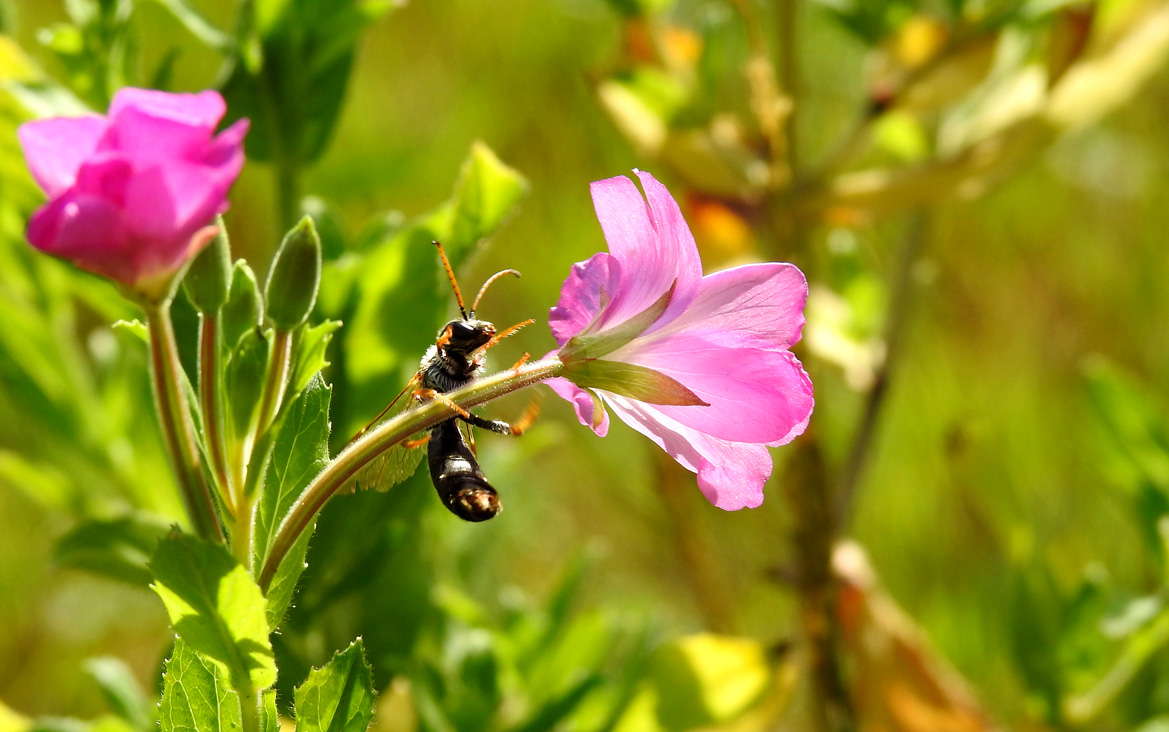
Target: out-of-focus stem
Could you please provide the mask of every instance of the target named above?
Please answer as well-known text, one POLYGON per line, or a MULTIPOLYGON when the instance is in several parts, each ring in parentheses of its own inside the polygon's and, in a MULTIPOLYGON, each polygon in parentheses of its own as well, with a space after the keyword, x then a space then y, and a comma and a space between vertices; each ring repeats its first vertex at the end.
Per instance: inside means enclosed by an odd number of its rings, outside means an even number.
POLYGON ((785 491, 793 516, 794 582, 797 592, 812 691, 811 715, 818 732, 843 732, 855 729, 852 702, 844 681, 837 655, 839 634, 836 593, 831 572, 831 553, 838 536, 828 476, 821 451, 814 433, 797 442, 796 451, 784 482, 785 491))
POLYGON ((156 404, 167 450, 178 482, 185 509, 195 532, 199 537, 222 542, 224 538, 216 514, 213 498, 202 471, 192 421, 181 385, 181 368, 169 312, 169 302, 145 306, 150 339, 151 361, 151 372, 156 404))
POLYGON ((686 504, 686 494, 692 491, 692 478, 690 473, 686 472, 665 452, 657 450, 658 486, 670 518, 675 541, 687 569, 686 575, 699 608, 707 626, 712 631, 725 634, 735 633, 734 616, 727 591, 715 566, 707 535, 702 531, 695 521, 693 513, 686 504), (685 491, 681 479, 682 475, 687 477, 685 491))
POLYGON ((228 511, 234 515, 235 507, 233 492, 227 464, 226 449, 222 429, 222 414, 218 376, 220 371, 219 354, 219 335, 220 313, 202 314, 200 329, 199 372, 199 392, 207 451, 218 485, 219 493, 228 511))
MULTIPOLYGON (((307 487, 294 504, 278 529, 270 551, 259 576, 260 588, 266 592, 282 561, 327 501, 365 466, 384 452, 416 433, 450 418, 456 413, 446 401, 430 400, 416 405, 373 428, 342 450, 307 487)), ((446 395, 450 402, 467 409, 560 374, 564 365, 553 357, 491 375, 446 395)))
POLYGON ((911 301, 913 264, 917 261, 928 233, 930 217, 924 209, 912 215, 890 283, 890 296, 884 334, 885 356, 874 377, 874 381, 868 393, 863 412, 852 441, 838 484, 836 493, 838 521, 841 526, 846 526, 850 520, 857 487, 869 455, 879 416, 884 405, 888 387, 901 353, 904 332, 911 301))

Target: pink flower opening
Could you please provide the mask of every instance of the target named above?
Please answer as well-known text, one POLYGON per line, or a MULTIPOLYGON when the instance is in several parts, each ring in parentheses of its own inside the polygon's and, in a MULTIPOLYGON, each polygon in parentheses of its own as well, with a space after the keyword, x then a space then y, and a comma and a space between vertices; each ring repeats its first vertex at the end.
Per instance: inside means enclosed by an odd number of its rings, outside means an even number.
MULTIPOLYGON (((694 239, 674 199, 661 183, 645 172, 636 171, 646 195, 624 175, 591 184, 594 206, 609 249, 575 265, 563 286, 559 302, 550 312, 549 324, 565 364, 565 377, 546 381, 555 393, 573 404, 579 420, 603 437, 609 428, 605 406, 627 424, 656 443, 684 467, 696 473, 702 494, 714 505, 727 511, 760 506, 773 463, 767 447, 787 444, 806 429, 814 404, 812 382, 789 348, 800 339, 808 290, 805 277, 796 266, 784 263, 749 264, 704 276, 694 239), (654 385, 638 392, 652 395, 641 401, 622 386, 606 390, 594 375, 603 366, 610 374, 631 366, 652 384, 677 383, 690 395, 689 404, 668 396, 653 399, 654 385), (581 348, 587 342, 604 344, 581 348)), ((661 394, 680 392, 675 385, 661 394)))
POLYGON ((216 136, 215 130, 227 107, 217 91, 182 94, 124 87, 113 98, 108 114, 32 121, 20 127, 18 134, 30 171, 50 200, 32 215, 26 233, 31 244, 42 251, 70 261, 80 267, 157 297, 164 290, 176 272, 209 240, 205 228, 228 207, 227 194, 244 164, 243 141, 249 122, 241 119, 216 136))

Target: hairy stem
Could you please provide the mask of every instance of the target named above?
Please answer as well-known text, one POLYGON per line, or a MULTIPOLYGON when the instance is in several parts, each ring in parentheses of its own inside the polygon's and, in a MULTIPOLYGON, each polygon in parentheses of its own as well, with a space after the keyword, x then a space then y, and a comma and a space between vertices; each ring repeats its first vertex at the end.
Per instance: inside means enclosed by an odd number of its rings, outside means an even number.
MULTIPOLYGON (((266 592, 284 558, 327 501, 365 466, 381 454, 419 431, 427 429, 453 416, 456 412, 446 401, 430 400, 418 404, 373 428, 341 451, 307 487, 294 504, 279 527, 259 577, 260 588, 266 592)), ((563 366, 559 360, 551 358, 491 375, 446 395, 450 401, 462 408, 467 409, 560 374, 563 366)))
POLYGON ((268 431, 278 415, 289 374, 291 362, 292 331, 275 330, 270 357, 258 412, 257 438, 268 431))
POLYGON ((178 482, 185 509, 195 533, 202 538, 222 542, 224 538, 217 517, 212 494, 202 471, 192 420, 181 384, 182 373, 169 310, 169 301, 145 307, 150 339, 151 361, 151 373, 156 405, 167 451, 178 482))

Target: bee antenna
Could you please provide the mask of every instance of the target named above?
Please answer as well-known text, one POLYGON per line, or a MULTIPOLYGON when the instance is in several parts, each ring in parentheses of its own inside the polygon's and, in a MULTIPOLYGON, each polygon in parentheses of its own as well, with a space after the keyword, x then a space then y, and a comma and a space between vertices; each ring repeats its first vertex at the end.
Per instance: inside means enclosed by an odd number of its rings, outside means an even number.
POLYGON ((505 269, 493 275, 483 284, 476 297, 471 307, 470 313, 473 319, 476 310, 481 299, 490 285, 499 278, 505 275, 511 274, 521 278, 521 274, 518 270, 512 269, 505 269))
MULTIPOLYGON (((457 281, 442 245, 438 240, 431 242, 437 247, 441 260, 454 292, 460 313, 465 321, 468 317, 457 281)), ((473 314, 474 308, 471 309, 473 314)))

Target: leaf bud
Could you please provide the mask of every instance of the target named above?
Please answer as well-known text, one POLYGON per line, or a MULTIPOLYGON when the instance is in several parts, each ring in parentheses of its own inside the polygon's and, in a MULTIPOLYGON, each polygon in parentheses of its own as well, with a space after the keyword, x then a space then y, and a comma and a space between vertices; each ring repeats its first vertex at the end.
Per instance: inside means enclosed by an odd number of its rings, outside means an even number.
POLYGON ((238 260, 234 265, 228 299, 222 310, 222 330, 225 342, 230 348, 238 343, 242 335, 260 324, 262 304, 257 280, 249 265, 243 260, 238 260))
POLYGON ((278 330, 290 331, 304 322, 312 310, 318 292, 322 263, 321 241, 311 218, 305 216, 284 238, 271 266, 265 289, 267 316, 278 330))
POLYGON ((227 301, 232 273, 229 241, 222 217, 217 217, 216 224, 218 231, 212 239, 192 261, 187 270, 182 282, 183 289, 191 303, 202 314, 216 313, 227 301))

